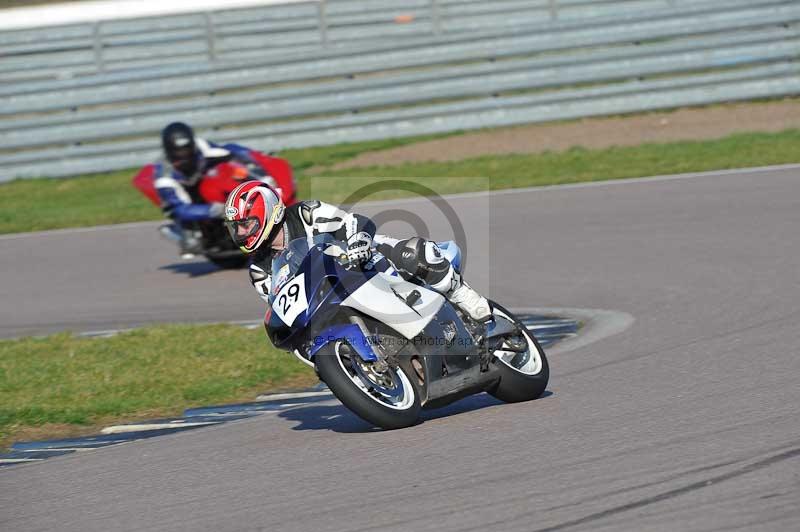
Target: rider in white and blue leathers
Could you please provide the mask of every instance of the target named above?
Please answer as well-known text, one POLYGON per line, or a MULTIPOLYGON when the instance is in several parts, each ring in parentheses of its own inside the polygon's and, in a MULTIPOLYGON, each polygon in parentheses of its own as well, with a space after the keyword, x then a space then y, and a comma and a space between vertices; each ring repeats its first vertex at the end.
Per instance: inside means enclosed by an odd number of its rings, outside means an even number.
POLYGON ((286 209, 275 191, 260 183, 245 183, 236 188, 228 198, 225 211, 226 224, 235 243, 246 253, 251 254, 250 279, 259 294, 268 303, 271 284, 271 265, 273 257, 294 239, 326 233, 347 244, 346 252, 351 261, 365 262, 370 259, 374 248, 391 261, 400 275, 407 279, 418 279, 424 281, 475 320, 483 321, 491 318, 491 310, 488 301, 463 281, 460 271, 451 263, 436 243, 419 237, 399 240, 376 234, 376 227, 373 221, 362 215, 347 212, 333 205, 317 201, 302 201, 286 209))

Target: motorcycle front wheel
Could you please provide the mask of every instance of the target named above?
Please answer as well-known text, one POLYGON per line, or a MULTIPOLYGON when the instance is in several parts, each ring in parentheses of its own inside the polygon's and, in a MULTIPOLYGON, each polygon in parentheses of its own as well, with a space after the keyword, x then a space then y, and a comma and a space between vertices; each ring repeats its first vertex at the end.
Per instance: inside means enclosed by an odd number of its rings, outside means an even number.
POLYGON ((494 353, 500 374, 500 383, 490 393, 497 398, 505 402, 518 402, 531 400, 540 397, 545 391, 549 378, 549 365, 544 351, 534 336, 520 320, 504 307, 492 302, 493 314, 512 321, 519 332, 518 338, 512 339, 519 345, 525 345, 523 350, 498 350, 494 353))
POLYGON ((380 372, 373 362, 364 362, 345 341, 340 340, 326 345, 313 357, 318 374, 338 399, 349 409, 366 421, 387 430, 409 427, 417 422, 421 406, 420 394, 401 367, 388 367, 380 372))

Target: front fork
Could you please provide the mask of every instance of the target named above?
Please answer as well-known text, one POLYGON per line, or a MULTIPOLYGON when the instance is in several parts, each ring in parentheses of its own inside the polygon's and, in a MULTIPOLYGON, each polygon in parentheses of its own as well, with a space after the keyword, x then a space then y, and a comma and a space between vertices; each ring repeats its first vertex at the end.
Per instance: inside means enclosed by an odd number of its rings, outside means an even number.
MULTIPOLYGON (((372 362, 374 370, 379 373, 383 373, 389 369, 389 361, 384 348, 378 341, 371 342, 372 349, 377 358, 378 359, 372 362)), ((349 322, 357 326, 365 338, 369 339, 374 336, 368 329, 363 319, 357 315, 353 314, 349 316, 349 322)))

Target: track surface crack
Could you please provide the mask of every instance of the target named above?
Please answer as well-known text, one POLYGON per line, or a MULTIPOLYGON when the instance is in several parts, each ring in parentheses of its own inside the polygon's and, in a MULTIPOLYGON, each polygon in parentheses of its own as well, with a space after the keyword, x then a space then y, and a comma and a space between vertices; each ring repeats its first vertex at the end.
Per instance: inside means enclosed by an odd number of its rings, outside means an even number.
POLYGON ((554 532, 584 524, 614 515, 636 509, 667 500, 738 477, 793 458, 800 456, 800 447, 798 447, 754 463, 734 471, 706 479, 656 495, 589 515, 582 518, 562 523, 554 526, 538 529, 533 532, 554 532))

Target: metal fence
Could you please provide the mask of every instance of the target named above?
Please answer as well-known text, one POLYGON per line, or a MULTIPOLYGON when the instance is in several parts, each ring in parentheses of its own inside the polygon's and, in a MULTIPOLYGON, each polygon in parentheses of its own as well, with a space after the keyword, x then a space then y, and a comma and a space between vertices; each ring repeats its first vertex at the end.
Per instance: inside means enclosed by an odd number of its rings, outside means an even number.
POLYGON ((245 142, 267 150, 413 135, 796 94, 800 88, 800 6, 793 0, 506 0, 483 2, 471 0, 412 0, 401 3, 384 0, 329 0, 250 9, 0 33, 0 181, 17 177, 62 176, 135 167, 158 155, 158 132, 168 120, 187 120, 212 140, 245 142))

